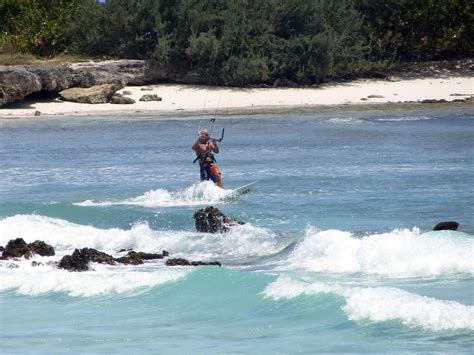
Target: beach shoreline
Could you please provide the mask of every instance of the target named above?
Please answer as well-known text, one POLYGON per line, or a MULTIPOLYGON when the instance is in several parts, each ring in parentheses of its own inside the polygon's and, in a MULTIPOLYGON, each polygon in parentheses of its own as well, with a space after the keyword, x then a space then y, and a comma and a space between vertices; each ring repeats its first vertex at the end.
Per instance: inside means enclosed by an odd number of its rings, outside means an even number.
POLYGON ((223 115, 298 112, 310 112, 340 109, 372 109, 420 106, 424 107, 430 103, 442 105, 451 104, 458 106, 471 105, 474 89, 474 76, 467 72, 463 75, 445 73, 441 75, 426 75, 422 77, 398 77, 385 79, 362 79, 345 82, 331 82, 316 87, 280 88, 237 88, 174 84, 158 84, 142 86, 128 86, 118 91, 135 100, 135 104, 87 104, 62 101, 58 97, 42 98, 30 97, 0 109, 0 119, 31 117, 36 115, 47 116, 118 116, 139 114, 144 115, 173 116, 180 115, 184 116, 216 114, 223 115), (138 101, 145 94, 154 94, 162 98, 162 101, 138 101))

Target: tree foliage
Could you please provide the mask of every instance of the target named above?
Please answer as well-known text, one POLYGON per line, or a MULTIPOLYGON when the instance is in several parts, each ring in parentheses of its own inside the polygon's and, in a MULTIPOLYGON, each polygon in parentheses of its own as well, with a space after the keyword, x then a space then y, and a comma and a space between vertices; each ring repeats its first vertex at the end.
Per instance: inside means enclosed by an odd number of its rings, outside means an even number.
POLYGON ((0 45, 40 56, 51 56, 66 50, 80 55, 146 59, 156 59, 170 68, 197 72, 206 82, 230 85, 243 85, 286 83, 313 84, 335 77, 349 75, 371 62, 386 61, 454 58, 472 55, 472 3, 465 0, 241 0, 109 0, 103 3, 93 0, 0 0, 0 45))
POLYGON ((474 19, 474 6, 471 0, 387 0, 383 1, 373 0, 358 0, 357 8, 365 15, 364 33, 370 44, 370 57, 375 60, 430 60, 450 58, 468 57, 473 55, 473 42, 474 36, 472 23, 474 19))
POLYGON ((36 55, 49 57, 58 54, 66 49, 70 38, 69 26, 81 6, 82 0, 0 0, 0 18, 1 44, 5 47, 36 55))

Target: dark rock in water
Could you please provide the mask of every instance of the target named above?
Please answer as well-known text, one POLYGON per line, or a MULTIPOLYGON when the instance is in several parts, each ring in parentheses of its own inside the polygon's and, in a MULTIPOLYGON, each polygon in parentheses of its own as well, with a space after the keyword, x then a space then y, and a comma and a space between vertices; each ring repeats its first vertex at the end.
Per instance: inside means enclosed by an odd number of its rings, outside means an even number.
POLYGON ((107 254, 103 252, 101 252, 91 248, 84 248, 80 250, 86 255, 90 262, 94 262, 104 264, 114 265, 115 264, 114 259, 112 256, 107 254))
POLYGON ((229 231, 231 226, 246 224, 244 222, 238 221, 225 215, 218 209, 212 206, 210 206, 203 209, 198 210, 194 215, 195 222, 196 228, 198 232, 213 233, 220 233, 229 231))
POLYGON ((434 231, 447 230, 451 230, 456 231, 459 226, 459 223, 454 221, 444 221, 446 222, 441 222, 436 225, 433 229, 434 231))
POLYGON ((41 256, 54 256, 55 252, 53 247, 45 243, 44 241, 37 240, 32 243, 28 244, 33 252, 41 256))
POLYGON ((64 269, 70 271, 74 271, 79 272, 84 271, 88 271, 89 269, 88 265, 89 261, 87 257, 86 253, 81 251, 83 250, 75 249, 72 255, 66 255, 60 260, 58 264, 58 268, 64 269))
POLYGON ((114 259, 115 261, 123 264, 132 265, 138 265, 143 264, 143 260, 142 259, 137 252, 133 251, 129 251, 131 252, 128 252, 127 256, 119 258, 114 259))
POLYGON ((181 258, 171 258, 166 261, 166 266, 191 266, 191 264, 188 260, 181 258))
POLYGON ((220 262, 214 261, 209 262, 197 261, 193 261, 191 262, 183 258, 171 258, 173 259, 169 259, 165 262, 166 266, 222 266, 220 262))
POLYGON ((151 253, 137 252, 138 256, 143 260, 150 260, 159 259, 163 259, 164 255, 156 253, 151 253))
POLYGON ((113 259, 117 262, 124 264, 132 265, 136 265, 143 264, 143 260, 148 260, 163 259, 164 256, 168 256, 170 254, 164 250, 163 253, 164 254, 152 253, 136 252, 132 250, 128 252, 127 256, 122 257, 113 259))
POLYGON ((37 254, 43 256, 54 256, 55 254, 54 248, 42 241, 38 240, 32 243, 28 244, 21 238, 17 238, 17 239, 9 241, 6 247, 1 250, 3 253, 2 258, 5 259, 21 257, 30 258, 33 254, 37 254))
POLYGON ((2 259, 6 259, 24 257, 28 259, 29 258, 33 255, 33 251, 32 251, 30 246, 21 238, 16 238, 18 239, 10 240, 5 247, 3 252, 2 259))
POLYGON ((3 252, 5 250, 3 246, 0 246, 0 252, 3 252))
POLYGON ((214 261, 210 262, 194 261, 190 263, 192 264, 190 265, 195 266, 222 266, 220 262, 214 261))
POLYGON ((168 251, 164 250, 162 252, 163 257, 166 257, 170 255, 170 253, 168 251))
POLYGON ((88 262, 93 262, 105 264, 114 265, 115 261, 113 257, 105 253, 96 250, 91 248, 84 248, 82 249, 75 249, 72 255, 68 256, 64 256, 59 262, 58 267, 70 271, 85 271, 89 270, 88 262))

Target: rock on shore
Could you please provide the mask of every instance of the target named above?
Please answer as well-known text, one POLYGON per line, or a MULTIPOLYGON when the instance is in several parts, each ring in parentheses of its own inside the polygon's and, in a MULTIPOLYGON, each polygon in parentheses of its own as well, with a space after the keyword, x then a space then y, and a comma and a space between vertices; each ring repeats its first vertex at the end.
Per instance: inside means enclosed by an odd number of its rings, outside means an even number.
POLYGON ((63 100, 82 103, 96 104, 109 102, 115 93, 121 87, 118 87, 114 84, 105 84, 101 85, 95 86, 88 88, 72 88, 64 90, 59 93, 63 100))
POLYGON ((10 67, 0 67, 0 107, 8 103, 23 99, 26 96, 32 93, 40 91, 42 88, 40 77, 34 73, 22 68, 10 67))
POLYGON ((12 102, 20 100, 33 93, 42 91, 50 93, 56 93, 71 88, 88 88, 108 84, 114 84, 118 89, 129 85, 143 85, 165 81, 178 81, 185 84, 200 84, 203 79, 194 73, 189 73, 170 66, 166 67, 162 64, 155 61, 135 60, 114 60, 101 62, 85 62, 56 65, 38 64, 15 66, 0 66, 0 107, 12 102))

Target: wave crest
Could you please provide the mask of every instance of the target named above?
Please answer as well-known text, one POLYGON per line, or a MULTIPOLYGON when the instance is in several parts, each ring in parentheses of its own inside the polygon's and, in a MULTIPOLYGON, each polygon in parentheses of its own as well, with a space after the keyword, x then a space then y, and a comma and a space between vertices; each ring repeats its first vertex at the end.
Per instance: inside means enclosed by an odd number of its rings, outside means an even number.
POLYGON ((213 183, 208 181, 198 183, 194 184, 187 188, 175 192, 171 192, 165 189, 157 189, 148 191, 139 196, 126 199, 98 201, 88 200, 81 202, 74 203, 75 206, 95 207, 118 205, 125 205, 140 206, 150 208, 165 207, 188 206, 194 206, 208 204, 218 203, 233 196, 233 190, 227 189, 222 189, 218 187, 213 183))
POLYGON ((313 227, 309 227, 303 238, 289 257, 289 264, 294 267, 318 272, 375 274, 383 276, 396 277, 428 277, 461 273, 474 274, 474 264, 472 260, 472 252, 474 248, 474 240, 458 232, 455 237, 448 232, 427 233, 423 234, 416 228, 412 230, 405 229, 392 231, 388 233, 374 234, 359 238, 354 237, 351 233, 337 230, 330 230, 320 231, 313 227))

